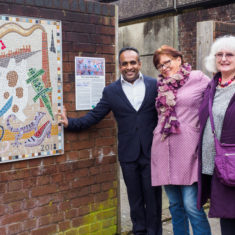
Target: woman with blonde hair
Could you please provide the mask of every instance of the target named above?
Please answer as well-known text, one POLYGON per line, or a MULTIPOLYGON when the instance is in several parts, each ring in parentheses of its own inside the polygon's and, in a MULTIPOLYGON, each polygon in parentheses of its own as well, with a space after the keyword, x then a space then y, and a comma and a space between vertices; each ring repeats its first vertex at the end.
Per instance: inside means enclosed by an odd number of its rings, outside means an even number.
POLYGON ((194 235, 211 235, 210 227, 205 213, 203 208, 197 209, 197 191, 198 169, 198 162, 197 149, 199 138, 198 113, 201 102, 203 98, 203 94, 209 82, 209 78, 200 71, 192 70, 189 64, 183 62, 183 58, 182 53, 167 45, 164 45, 154 52, 153 63, 160 74, 158 77, 158 95, 156 98, 156 108, 158 112, 159 119, 158 124, 154 131, 151 155, 151 164, 152 186, 164 185, 165 190, 169 200, 169 207, 172 217, 173 230, 175 235, 189 235, 189 221, 191 223, 194 235))
POLYGON ((235 36, 225 36, 215 40, 211 47, 210 53, 206 60, 205 65, 208 71, 215 73, 214 77, 207 87, 203 101, 200 108, 199 117, 201 129, 200 134, 199 156, 198 209, 210 198, 210 206, 209 217, 215 217, 220 218, 221 230, 222 235, 235 235, 235 120, 235 36), (219 153, 221 147, 223 148, 228 147, 231 153, 224 155, 226 161, 221 170, 219 162, 222 156, 219 153), (231 185, 227 183, 228 179, 223 176, 224 173, 228 173, 230 179, 233 183, 231 185))

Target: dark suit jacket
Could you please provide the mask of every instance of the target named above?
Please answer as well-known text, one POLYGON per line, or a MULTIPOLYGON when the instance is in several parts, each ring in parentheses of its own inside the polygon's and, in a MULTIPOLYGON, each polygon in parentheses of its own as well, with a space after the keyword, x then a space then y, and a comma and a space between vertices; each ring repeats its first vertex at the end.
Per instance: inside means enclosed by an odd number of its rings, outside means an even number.
POLYGON ((144 76, 144 81, 146 88, 145 96, 142 104, 139 110, 137 112, 130 103, 123 90, 121 84, 121 79, 120 79, 104 88, 102 98, 95 108, 89 112, 84 117, 78 118, 69 118, 69 124, 68 128, 71 130, 80 130, 85 129, 97 123, 107 115, 112 110, 118 125, 118 154, 120 162, 129 162, 137 160, 141 152, 141 146, 142 148, 142 153, 148 158, 150 158, 150 154, 154 128, 157 124, 157 113, 155 107, 155 99, 157 95, 157 80, 146 76, 144 76))

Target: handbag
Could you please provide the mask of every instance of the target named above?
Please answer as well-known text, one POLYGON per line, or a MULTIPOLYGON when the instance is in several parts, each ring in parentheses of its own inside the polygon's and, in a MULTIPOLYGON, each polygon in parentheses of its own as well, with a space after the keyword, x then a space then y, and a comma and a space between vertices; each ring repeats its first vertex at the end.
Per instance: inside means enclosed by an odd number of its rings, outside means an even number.
POLYGON ((215 128, 213 119, 212 108, 212 98, 210 95, 209 102, 209 115, 213 134, 214 138, 216 154, 215 157, 215 172, 220 182, 227 186, 234 187, 235 187, 235 144, 230 144, 220 143, 220 142, 216 136, 215 128))

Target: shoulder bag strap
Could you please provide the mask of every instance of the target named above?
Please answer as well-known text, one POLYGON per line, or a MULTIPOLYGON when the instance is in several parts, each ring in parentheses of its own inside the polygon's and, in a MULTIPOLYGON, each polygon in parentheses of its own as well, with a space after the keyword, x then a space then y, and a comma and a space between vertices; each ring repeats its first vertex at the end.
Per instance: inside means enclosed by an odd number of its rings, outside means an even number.
POLYGON ((210 93, 209 98, 209 102, 208 106, 209 110, 209 114, 210 120, 212 131, 214 137, 215 145, 220 145, 220 141, 218 139, 216 135, 214 123, 212 109, 212 102, 213 100, 212 93, 210 93))

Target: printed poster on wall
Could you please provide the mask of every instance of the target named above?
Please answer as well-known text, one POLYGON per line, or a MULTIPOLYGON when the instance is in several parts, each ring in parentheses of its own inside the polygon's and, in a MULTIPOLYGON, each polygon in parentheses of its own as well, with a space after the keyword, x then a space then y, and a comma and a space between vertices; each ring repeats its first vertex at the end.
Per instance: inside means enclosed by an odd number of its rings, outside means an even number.
POLYGON ((63 153, 63 128, 58 122, 58 113, 60 113, 62 108, 62 53, 61 30, 61 22, 51 20, 12 16, 0 15, 0 109, 0 163, 12 161, 56 155, 63 153))
POLYGON ((103 58, 87 57, 75 57, 75 72, 76 100, 76 110, 89 110, 95 107, 96 105, 99 101, 102 96, 102 93, 105 86, 105 59, 103 58))

